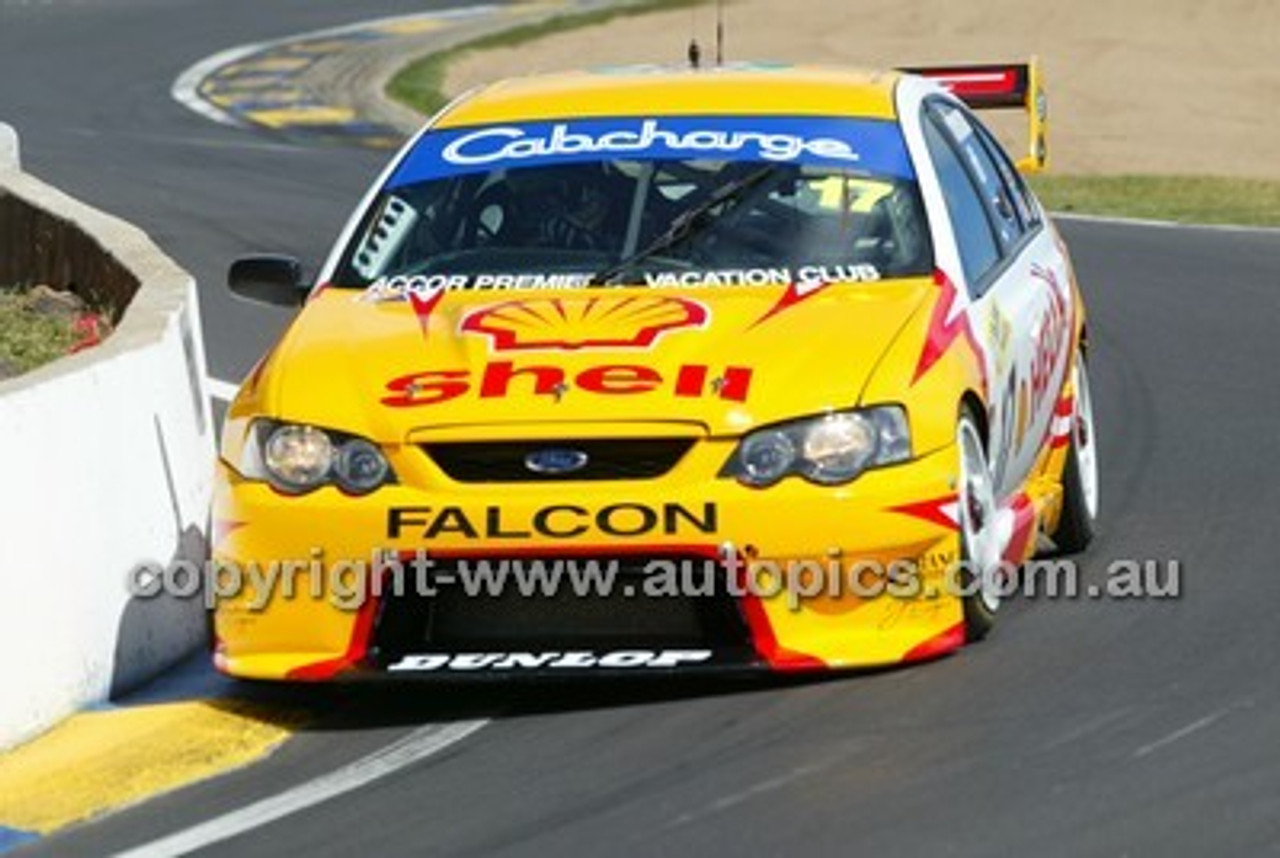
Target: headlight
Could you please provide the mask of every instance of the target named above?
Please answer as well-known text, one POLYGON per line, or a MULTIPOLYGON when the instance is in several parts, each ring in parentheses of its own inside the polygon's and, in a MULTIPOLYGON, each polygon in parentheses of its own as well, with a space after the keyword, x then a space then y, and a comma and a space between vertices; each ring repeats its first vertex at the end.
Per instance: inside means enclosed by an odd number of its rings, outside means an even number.
POLYGON ((365 494, 394 479, 389 465, 379 448, 366 439, 311 426, 257 419, 250 430, 250 434, 238 471, 247 478, 265 480, 278 489, 291 494, 302 494, 328 484, 334 484, 352 494, 365 494))
POLYGON ((340 485, 350 491, 357 493, 365 493, 371 491, 384 483, 389 472, 389 465, 380 450, 372 442, 357 438, 348 441, 342 445, 334 462, 335 475, 340 485))
POLYGON ((873 408, 834 413, 765 428, 745 436, 720 474, 754 487, 766 487, 793 473, 823 486, 850 482, 867 469, 908 460, 911 454, 910 436, 905 412, 900 406, 882 406, 873 408))
POLYGON ((795 444, 789 435, 781 431, 766 431, 752 434, 743 441, 738 453, 743 479, 756 484, 766 485, 777 481, 791 471, 796 459, 796 449, 795 444))
POLYGON ((263 459, 269 474, 287 489, 305 491, 315 488, 326 480, 331 470, 334 457, 334 449, 328 435, 321 430, 309 426, 285 425, 275 429, 266 442, 263 459))

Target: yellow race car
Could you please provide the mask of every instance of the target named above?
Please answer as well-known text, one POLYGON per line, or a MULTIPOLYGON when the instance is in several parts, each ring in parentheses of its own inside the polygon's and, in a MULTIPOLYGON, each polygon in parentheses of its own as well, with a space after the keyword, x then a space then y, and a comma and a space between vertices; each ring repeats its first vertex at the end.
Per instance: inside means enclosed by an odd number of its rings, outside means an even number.
POLYGON ((1085 313, 1063 242, 1018 172, 1044 166, 1047 117, 1036 64, 888 72, 745 66, 705 71, 615 70, 510 80, 475 92, 441 111, 391 162, 350 221, 314 284, 303 283, 296 259, 257 256, 235 262, 230 287, 249 299, 304 306, 285 335, 244 382, 225 419, 214 511, 215 664, 240 678, 322 680, 363 672, 448 676, 753 669, 800 672, 931 659, 987 634, 1017 569, 1046 537, 1068 552, 1088 544, 1098 509, 1098 478, 1085 352, 1085 313), (1030 153, 1016 166, 970 107, 1021 106, 1029 115, 1030 153))

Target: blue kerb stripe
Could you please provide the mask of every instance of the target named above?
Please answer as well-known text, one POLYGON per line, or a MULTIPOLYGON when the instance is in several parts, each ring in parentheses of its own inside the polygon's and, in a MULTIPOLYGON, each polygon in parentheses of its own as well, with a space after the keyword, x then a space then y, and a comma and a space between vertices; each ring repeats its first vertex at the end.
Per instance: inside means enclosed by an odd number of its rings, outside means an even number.
POLYGON ((0 854, 39 839, 40 835, 38 833, 5 827, 0 824, 0 854))

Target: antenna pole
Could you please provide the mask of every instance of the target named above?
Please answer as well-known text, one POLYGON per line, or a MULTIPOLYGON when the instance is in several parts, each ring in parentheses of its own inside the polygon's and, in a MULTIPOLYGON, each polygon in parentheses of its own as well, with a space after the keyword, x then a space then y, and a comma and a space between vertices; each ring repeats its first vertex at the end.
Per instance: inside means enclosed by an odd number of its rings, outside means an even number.
POLYGON ((702 51, 697 39, 698 25, 698 8, 695 4, 691 9, 690 30, 690 41, 688 46, 686 55, 691 69, 698 70, 701 65, 701 57, 702 51))
POLYGON ((717 0, 716 50, 716 58, 717 66, 723 66, 724 62, 725 35, 724 16, 724 0, 717 0))

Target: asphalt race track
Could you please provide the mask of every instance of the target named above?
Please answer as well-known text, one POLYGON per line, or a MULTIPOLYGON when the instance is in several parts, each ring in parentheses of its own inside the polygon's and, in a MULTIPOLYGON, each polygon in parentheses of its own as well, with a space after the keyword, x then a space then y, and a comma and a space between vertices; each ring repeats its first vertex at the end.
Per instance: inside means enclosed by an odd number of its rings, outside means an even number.
MULTIPOLYGON (((218 843, 203 853, 235 856, 445 854, 772 854, 1010 856, 1280 855, 1280 575, 1272 549, 1280 503, 1280 449, 1272 443, 1280 418, 1280 235, 1074 222, 1064 224, 1091 307, 1092 367, 1102 449, 1104 531, 1083 561, 1085 583, 1102 583, 1113 560, 1180 562, 1182 595, 1166 600, 1022 600, 1006 606, 990 640, 932 665, 823 681, 454 687, 359 687, 298 692, 310 704, 329 713, 266 762, 51 838, 17 854, 103 854, 146 844, 333 771, 397 741, 426 723, 492 719, 474 734, 362 788, 218 843)), ((288 315, 232 302, 221 286, 226 263, 236 254, 275 249, 316 261, 386 154, 337 147, 305 148, 206 121, 169 100, 169 84, 191 62, 226 47, 365 18, 448 6, 419 0, 0 0, 0 117, 20 128, 25 167, 69 192, 137 223, 200 280, 212 375, 237 380, 276 334, 288 315)))

